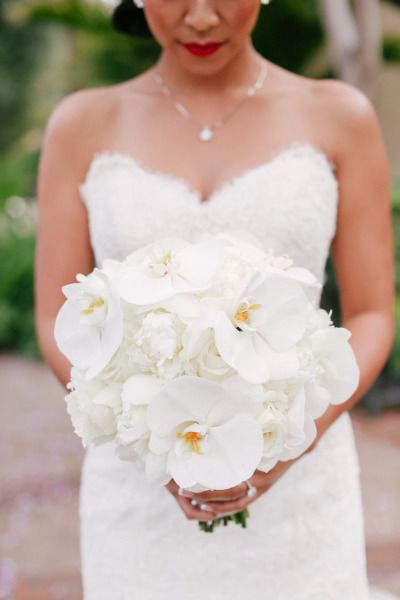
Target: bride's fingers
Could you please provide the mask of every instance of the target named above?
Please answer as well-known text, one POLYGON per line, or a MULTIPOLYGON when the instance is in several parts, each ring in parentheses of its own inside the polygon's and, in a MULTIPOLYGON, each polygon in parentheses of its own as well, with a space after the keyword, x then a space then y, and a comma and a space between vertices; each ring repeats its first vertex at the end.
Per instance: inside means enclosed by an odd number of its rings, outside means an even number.
POLYGON ((170 479, 170 480, 165 486, 170 492, 176 494, 180 488, 179 487, 175 481, 174 479, 170 479))
POLYGON ((236 486, 227 489, 219 490, 212 490, 203 492, 195 493, 186 492, 184 496, 196 499, 199 502, 207 502, 207 503, 215 501, 231 501, 242 498, 245 495, 248 488, 246 483, 242 482, 236 486))
POLYGON ((234 513, 242 510, 245 508, 258 497, 259 493, 251 497, 246 495, 239 499, 234 501, 218 502, 207 502, 207 505, 212 509, 219 515, 227 513, 234 513))
POLYGON ((183 511, 188 519, 203 521, 208 521, 213 519, 216 517, 216 513, 217 512, 203 509, 200 506, 193 505, 190 499, 180 496, 176 496, 177 500, 183 511))

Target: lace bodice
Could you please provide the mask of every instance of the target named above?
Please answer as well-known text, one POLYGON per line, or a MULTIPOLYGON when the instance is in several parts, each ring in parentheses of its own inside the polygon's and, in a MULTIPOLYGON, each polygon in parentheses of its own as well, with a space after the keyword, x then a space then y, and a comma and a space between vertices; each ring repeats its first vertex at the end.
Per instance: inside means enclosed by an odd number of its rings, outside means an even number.
POLYGON ((334 166, 323 151, 308 142, 296 142, 277 153, 261 164, 245 171, 221 185, 206 202, 201 202, 201 194, 181 178, 147 168, 131 155, 109 150, 105 150, 95 153, 79 191, 88 211, 90 232, 96 264, 100 266, 104 258, 122 259, 130 252, 163 236, 179 236, 190 240, 205 231, 212 233, 222 230, 246 230, 256 236, 267 249, 271 247, 278 254, 287 254, 299 265, 309 268, 323 284, 325 265, 331 241, 335 233, 338 197, 338 184, 334 166))

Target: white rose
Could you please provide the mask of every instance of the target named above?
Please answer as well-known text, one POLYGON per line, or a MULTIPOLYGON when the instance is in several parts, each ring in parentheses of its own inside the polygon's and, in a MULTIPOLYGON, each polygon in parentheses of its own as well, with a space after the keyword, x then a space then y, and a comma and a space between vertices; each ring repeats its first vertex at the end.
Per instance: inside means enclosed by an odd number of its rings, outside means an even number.
POLYGON ((204 344, 202 349, 198 355, 196 360, 197 366, 197 371, 199 376, 216 381, 220 381, 228 377, 235 375, 234 369, 227 364, 222 358, 217 348, 216 349, 214 338, 210 332, 207 340, 204 344))
POLYGON ((279 456, 284 448, 285 443, 288 431, 288 425, 286 417, 282 413, 271 406, 267 406, 260 414, 258 418, 263 434, 263 449, 262 458, 259 464, 258 468, 266 472, 272 468, 279 460, 279 456))

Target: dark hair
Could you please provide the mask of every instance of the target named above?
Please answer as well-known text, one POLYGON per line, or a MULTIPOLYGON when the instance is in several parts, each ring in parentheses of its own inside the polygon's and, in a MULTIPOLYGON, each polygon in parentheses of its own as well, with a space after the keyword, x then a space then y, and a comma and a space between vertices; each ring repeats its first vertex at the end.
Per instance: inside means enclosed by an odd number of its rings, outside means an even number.
POLYGON ((119 32, 127 35, 148 38, 152 38, 153 36, 151 31, 148 26, 143 9, 137 7, 133 0, 122 0, 114 9, 111 18, 111 22, 114 29, 119 32))

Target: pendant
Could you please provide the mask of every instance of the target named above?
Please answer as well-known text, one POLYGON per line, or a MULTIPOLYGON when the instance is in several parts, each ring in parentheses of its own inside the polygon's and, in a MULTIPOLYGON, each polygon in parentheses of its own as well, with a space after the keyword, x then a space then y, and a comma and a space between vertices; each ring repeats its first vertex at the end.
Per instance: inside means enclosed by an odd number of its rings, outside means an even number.
POLYGON ((212 129, 207 125, 203 127, 199 134, 199 139, 202 141, 207 141, 211 140, 214 136, 212 129))

